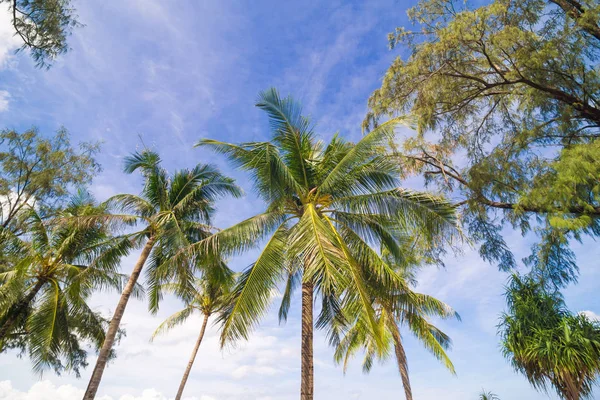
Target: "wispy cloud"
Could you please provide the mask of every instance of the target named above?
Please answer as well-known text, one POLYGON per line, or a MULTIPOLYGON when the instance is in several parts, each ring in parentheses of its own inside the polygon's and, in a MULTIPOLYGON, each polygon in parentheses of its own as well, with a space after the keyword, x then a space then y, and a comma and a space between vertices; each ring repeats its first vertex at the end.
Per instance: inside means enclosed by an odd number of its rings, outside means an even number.
POLYGON ((14 54, 15 50, 19 48, 21 44, 20 40, 15 36, 15 32, 12 23, 7 3, 5 2, 0 4, 0 69, 5 68, 14 54))
MULTIPOLYGON (((37 124, 42 132, 51 133, 64 124, 77 140, 100 140, 105 142, 100 159, 105 171, 95 179, 91 188, 100 201, 116 193, 139 193, 140 177, 121 174, 123 157, 143 144, 159 151, 168 170, 190 166, 199 162, 213 163, 238 180, 248 194, 244 199, 219 201, 215 224, 224 228, 264 209, 264 204, 254 195, 247 174, 233 169, 222 157, 190 146, 204 136, 233 142, 263 140, 269 135, 265 115, 252 106, 258 91, 274 85, 300 100, 319 125, 318 134, 329 135, 337 131, 358 140, 369 94, 378 84, 394 54, 386 50, 386 34, 405 21, 404 9, 410 5, 391 0, 361 3, 336 0, 321 3, 268 1, 253 3, 226 1, 194 1, 131 0, 119 2, 77 2, 79 18, 86 25, 69 38, 72 50, 47 71, 35 69, 29 55, 12 56, 19 43, 14 37, 6 15, 0 13, 0 91, 0 109, 10 106, 10 112, 0 113, 0 126, 24 129, 37 124)), ((453 357, 460 377, 455 379, 406 332, 406 341, 415 396, 423 400, 473 398, 483 385, 510 399, 543 399, 522 378, 514 374, 498 352, 495 325, 504 303, 501 291, 506 275, 480 260, 475 251, 467 250, 459 259, 448 258, 446 270, 428 269, 422 272, 420 290, 438 296, 461 312, 463 323, 444 321, 440 326, 454 338, 453 357)), ((279 326, 274 308, 248 341, 220 351, 217 327, 211 326, 205 337, 185 393, 197 400, 289 400, 298 398, 300 341, 299 298, 293 299, 288 324, 279 326)), ((148 314, 146 304, 135 300, 129 305, 123 321, 127 334, 116 349, 119 354, 106 371, 100 390, 110 400, 166 400, 176 388, 201 325, 199 316, 150 344, 151 333, 165 317, 181 307, 180 301, 166 298, 157 317, 148 314)), ((333 400, 395 398, 402 389, 394 362, 375 367, 370 376, 362 375, 359 358, 352 362, 346 377, 334 363, 323 331, 315 337, 316 396, 333 400)), ((0 400, 79 400, 90 371, 83 371, 83 379, 46 374, 44 382, 30 372, 29 361, 10 353, 0 356, 0 376, 11 381, 0 383, 0 400)), ((589 300, 598 279, 583 280, 571 297, 579 310, 597 309, 600 305, 589 300)), ((109 316, 118 300, 116 293, 103 293, 93 297, 93 306, 109 316)), ((256 250, 231 260, 231 267, 239 271, 255 260, 256 250)), ((519 251, 527 246, 517 233, 509 244, 519 251)), ((122 272, 129 272, 137 254, 122 260, 122 272)), ((281 296, 273 293, 274 304, 281 296)), ((581 273, 592 274, 592 267, 581 273)))
POLYGON ((7 111, 9 107, 9 103, 10 95, 8 91, 4 90, 0 90, 0 112, 2 112, 7 111))

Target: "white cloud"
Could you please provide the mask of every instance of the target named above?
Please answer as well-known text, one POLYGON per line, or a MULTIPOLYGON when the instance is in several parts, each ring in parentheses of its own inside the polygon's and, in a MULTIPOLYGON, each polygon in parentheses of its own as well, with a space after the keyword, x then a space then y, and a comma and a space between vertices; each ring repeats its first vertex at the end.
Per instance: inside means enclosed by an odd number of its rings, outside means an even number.
MULTIPOLYGON (((48 380, 35 383, 28 391, 24 392, 13 388, 11 381, 0 381, 0 400, 80 400, 85 391, 68 384, 64 385, 56 386, 48 380)), ((142 391, 141 395, 137 395, 125 394, 118 398, 118 400, 169 400, 171 399, 155 389, 151 388, 142 391)), ((185 400, 218 400, 210 396, 203 395, 199 398, 195 397, 184 397, 185 400)), ((109 396, 100 396, 97 400, 117 400, 109 396)))
POLYGON ((582 310, 584 311, 580 311, 579 314, 584 315, 589 319, 595 321, 600 321, 600 315, 592 311, 588 310, 582 310))
POLYGON ((4 90, 0 90, 0 112, 3 112, 8 110, 8 109, 10 94, 8 91, 4 90))
POLYGON ((7 7, 0 7, 0 69, 4 68, 16 49, 21 45, 20 40, 13 34, 15 33, 11 23, 11 18, 7 7))
POLYGON ((235 369, 231 374, 235 379, 240 379, 252 374, 255 374, 267 376, 272 376, 281 373, 281 371, 275 368, 270 367, 266 366, 257 366, 245 365, 235 369))

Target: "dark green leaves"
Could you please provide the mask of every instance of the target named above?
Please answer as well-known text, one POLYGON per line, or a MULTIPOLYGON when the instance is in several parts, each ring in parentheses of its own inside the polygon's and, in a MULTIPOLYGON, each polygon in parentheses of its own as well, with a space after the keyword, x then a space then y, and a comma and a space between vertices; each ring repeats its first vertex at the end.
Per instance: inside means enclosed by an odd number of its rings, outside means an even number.
POLYGON ((550 291, 542 284, 530 278, 513 275, 507 289, 508 312, 503 315, 499 329, 502 339, 503 352, 506 358, 510 360, 515 370, 524 374, 532 385, 537 389, 546 392, 552 388, 563 398, 589 398, 600 373, 600 326, 597 321, 591 321, 583 315, 573 315, 567 309, 560 295, 556 292, 550 291))

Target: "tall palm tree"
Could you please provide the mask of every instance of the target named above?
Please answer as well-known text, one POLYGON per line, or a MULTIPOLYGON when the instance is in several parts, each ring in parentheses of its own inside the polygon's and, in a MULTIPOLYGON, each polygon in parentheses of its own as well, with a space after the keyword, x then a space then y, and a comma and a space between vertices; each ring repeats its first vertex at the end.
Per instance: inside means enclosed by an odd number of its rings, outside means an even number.
POLYGON ((114 219, 134 217, 144 228, 128 237, 143 245, 141 253, 126 284, 109 325, 108 331, 84 396, 85 400, 94 399, 96 394, 124 312, 133 289, 147 260, 150 259, 149 277, 150 293, 150 308, 155 311, 161 296, 160 285, 166 280, 175 280, 182 289, 189 289, 194 281, 194 274, 201 265, 192 258, 183 260, 176 265, 172 262, 169 269, 164 268, 164 262, 179 248, 211 235, 210 218, 214 211, 214 202, 223 195, 241 196, 241 190, 234 184, 233 180, 224 176, 213 167, 200 164, 190 170, 185 169, 178 171, 171 177, 160 165, 160 156, 153 151, 145 150, 127 157, 125 161, 125 173, 131 173, 140 170, 145 181, 141 196, 126 194, 117 195, 107 200, 107 204, 116 211, 122 213, 106 217, 114 219))
POLYGON ((207 146, 225 155, 239 167, 251 173, 257 192, 268 203, 265 211, 182 250, 176 258, 201 253, 232 254, 256 245, 263 239, 267 240, 258 258, 243 274, 233 291, 235 299, 222 316, 222 343, 248 337, 250 331, 265 313, 272 297, 272 290, 288 279, 279 316, 285 320, 294 289, 300 284, 302 293, 301 372, 301 400, 312 400, 314 394, 313 371, 313 304, 315 294, 321 297, 323 307, 317 320, 318 326, 325 326, 346 303, 358 304, 355 311, 378 330, 376 317, 364 279, 366 272, 390 288, 404 286, 403 281, 372 248, 369 244, 384 245, 393 256, 401 257, 396 233, 400 225, 427 226, 430 233, 456 229, 454 208, 442 200, 425 194, 412 192, 399 187, 400 166, 386 154, 389 141, 394 141, 396 120, 381 125, 356 143, 349 142, 336 135, 325 145, 316 138, 310 120, 302 115, 301 107, 290 98, 281 98, 274 88, 260 94, 257 106, 268 114, 271 130, 271 141, 233 144, 212 140, 201 140, 198 145, 207 146))
POLYGON ((92 198, 86 192, 79 192, 64 209, 45 219, 33 207, 23 212, 24 235, 15 235, 3 230, 4 255, 9 261, 9 265, 0 275, 0 349, 16 347, 28 352, 36 372, 50 365, 59 373, 64 369, 73 369, 78 376, 80 367, 86 365, 86 353, 80 346, 80 341, 91 341, 98 349, 104 340, 107 321, 89 308, 86 302, 93 290, 113 287, 119 289, 126 278, 117 272, 120 258, 132 248, 129 240, 112 238, 107 226, 101 222, 82 227, 71 222, 78 217, 94 216, 105 212, 104 208, 95 206, 92 198))
MULTIPOLYGON (((184 322, 192 315, 199 311, 203 316, 203 322, 195 345, 179 386, 175 400, 180 400, 182 395, 200 346, 203 339, 208 321, 211 316, 222 311, 227 303, 230 290, 234 282, 234 276, 231 270, 222 262, 219 274, 205 274, 203 277, 196 280, 193 290, 186 302, 186 307, 170 316, 157 328, 152 337, 152 340, 158 335, 184 322)), ((178 293, 184 292, 177 284, 165 284, 164 289, 178 293)))
POLYGON ((561 399, 574 400, 593 397, 592 391, 600 376, 600 322, 590 320, 584 315, 573 315, 566 307, 560 293, 549 290, 544 284, 528 276, 513 275, 510 279, 506 294, 509 310, 504 314, 499 328, 502 339, 502 346, 505 357, 510 360, 514 369, 525 375, 532 386, 537 389, 546 392, 552 387, 561 399))

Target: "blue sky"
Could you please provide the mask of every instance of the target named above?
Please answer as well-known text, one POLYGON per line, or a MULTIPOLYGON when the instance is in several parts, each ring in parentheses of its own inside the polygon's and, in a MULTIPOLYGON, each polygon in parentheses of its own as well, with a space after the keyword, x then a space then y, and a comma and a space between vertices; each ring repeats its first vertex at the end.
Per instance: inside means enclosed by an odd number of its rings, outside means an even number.
MULTIPOLYGON (((213 163, 238 179, 248 194, 244 199, 222 201, 214 223, 226 227, 261 210, 264 205, 254 196, 245 175, 230 168, 221 157, 191 147, 203 136, 233 142, 265 139, 268 134, 265 116, 253 106, 258 91, 274 86, 298 99, 317 123, 320 134, 326 138, 337 132, 354 139, 361 137, 360 124, 366 112, 366 100, 397 53, 388 50, 386 34, 407 22, 405 10, 411 3, 396 1, 365 2, 193 1, 126 0, 116 1, 75 2, 83 26, 69 39, 72 50, 47 71, 36 69, 27 54, 12 54, 18 43, 13 37, 4 10, 0 10, 0 127, 22 130, 35 126, 48 135, 64 125, 76 141, 104 141, 100 160, 105 169, 90 185, 100 201, 115 193, 140 191, 140 179, 120 173, 124 156, 140 147, 141 141, 160 152, 168 169, 190 167, 198 162, 213 163)), ((465 248, 462 254, 447 258, 445 269, 430 268, 421 273, 419 290, 443 299, 459 311, 464 321, 440 323, 455 341, 451 357, 459 375, 452 376, 405 333, 413 390, 417 399, 475 399, 482 387, 495 392, 503 399, 544 399, 549 397, 531 389, 524 378, 514 373, 500 354, 495 326, 503 306, 502 293, 506 275, 480 260, 475 249, 465 248)), ((212 327, 201 349, 185 393, 195 400, 264 399, 297 399, 299 376, 299 301, 295 301, 288 324, 280 326, 271 312, 249 342, 221 352, 218 348, 216 330, 212 327)), ((149 337, 161 320, 181 306, 176 300, 168 299, 157 316, 150 316, 141 300, 130 303, 123 321, 128 334, 117 348, 119 358, 107 368, 99 393, 106 400, 165 400, 173 396, 200 326, 200 319, 192 320, 182 328, 150 344, 149 337)), ((376 366, 369 376, 361 374, 359 359, 352 363, 346 376, 332 361, 332 353, 320 332, 315 339, 316 399, 393 399, 402 397, 401 383, 393 362, 376 366)), ((90 372, 84 371, 81 379, 47 373, 40 377, 31 373, 28 361, 11 354, 0 357, 0 400, 79 400, 90 372)), ((600 253, 594 242, 574 244, 582 271, 580 284, 565 291, 570 309, 600 314, 597 261, 600 253)), ((506 238, 519 257, 526 256, 530 241, 507 229, 506 238)), ((118 299, 115 292, 94 295, 93 306, 111 313, 118 299)), ((233 269, 242 270, 252 261, 253 253, 232 260, 233 269)), ((123 271, 129 271, 137 254, 123 260, 123 271)))

